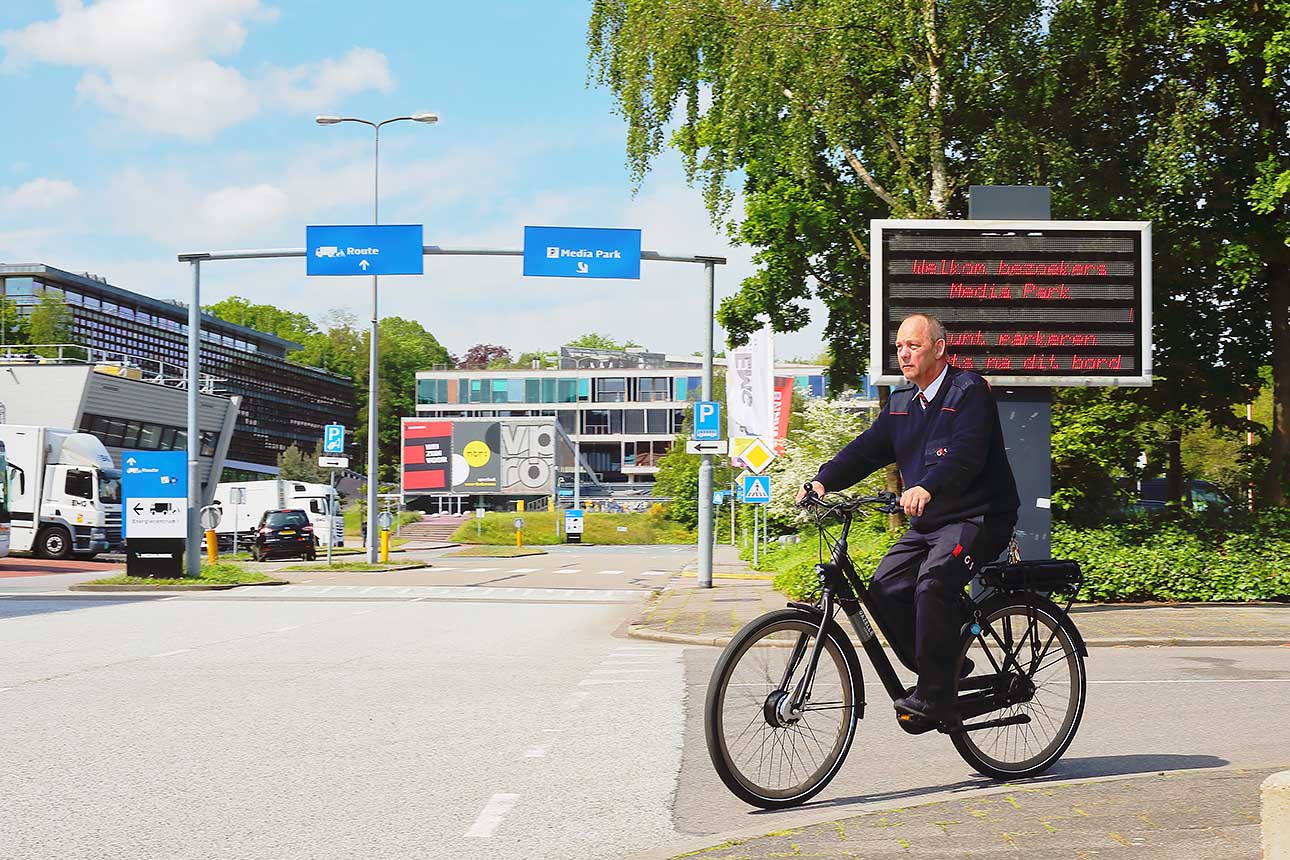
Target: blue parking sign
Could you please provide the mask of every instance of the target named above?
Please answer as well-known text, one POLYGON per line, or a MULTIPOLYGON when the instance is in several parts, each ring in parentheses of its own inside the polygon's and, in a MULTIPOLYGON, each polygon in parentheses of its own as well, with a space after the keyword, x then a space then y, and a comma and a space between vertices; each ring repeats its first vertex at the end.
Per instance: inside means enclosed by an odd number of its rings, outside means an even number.
POLYGON ((323 443, 323 452, 327 454, 342 454, 344 451, 344 445, 345 429, 343 425, 333 424, 325 425, 323 443))
POLYGON ((695 403, 694 412, 694 433, 693 438, 697 440, 715 440, 720 438, 720 406, 718 401, 700 401, 695 403))

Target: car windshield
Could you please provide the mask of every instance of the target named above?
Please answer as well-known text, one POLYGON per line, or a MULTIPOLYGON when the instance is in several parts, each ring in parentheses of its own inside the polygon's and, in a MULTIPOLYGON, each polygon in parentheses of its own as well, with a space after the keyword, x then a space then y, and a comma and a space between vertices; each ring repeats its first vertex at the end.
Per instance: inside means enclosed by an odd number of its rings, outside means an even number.
POLYGON ((300 527, 309 523, 303 512, 293 511, 287 512, 274 512, 269 514, 265 524, 271 528, 300 527))
POLYGON ((99 502, 103 504, 121 504, 121 473, 116 470, 100 470, 98 474, 98 486, 99 502))

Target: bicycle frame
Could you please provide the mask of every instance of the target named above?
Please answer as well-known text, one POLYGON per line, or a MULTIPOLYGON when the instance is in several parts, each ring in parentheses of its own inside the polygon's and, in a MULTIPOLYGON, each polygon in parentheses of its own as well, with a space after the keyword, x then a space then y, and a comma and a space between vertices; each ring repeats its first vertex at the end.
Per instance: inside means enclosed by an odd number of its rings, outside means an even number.
MULTIPOLYGON (((855 511, 842 511, 843 526, 841 535, 833 547, 831 561, 815 566, 822 583, 822 597, 817 605, 794 603, 790 605, 822 614, 819 633, 812 648, 806 672, 791 698, 792 712, 800 712, 808 701, 827 627, 834 620, 834 603, 845 614, 888 695, 893 701, 911 693, 901 681, 875 630, 874 624, 890 644, 892 637, 849 556, 847 540, 855 511)), ((1021 637, 1014 649, 1009 649, 992 628, 988 632, 1005 655, 1002 666, 987 649, 993 673, 960 680, 958 705, 960 719, 968 719, 999 710, 1014 694, 1005 682, 1026 674, 1019 659, 1024 643, 1034 637, 1035 617, 1029 617, 1029 632, 1021 637)), ((785 690, 804 652, 804 636, 795 644, 780 685, 785 690)), ((1008 723, 1008 719, 965 726, 957 730, 984 729, 1008 723)), ((865 702, 863 684, 858 691, 857 712, 863 717, 865 702)), ((1041 649, 1035 649, 1041 659, 1052 643, 1051 634, 1041 649)), ((970 634, 979 637, 985 633, 977 624, 970 634)), ((979 606, 982 601, 965 601, 969 607, 979 606)), ((970 628, 965 625, 965 636, 970 628)))

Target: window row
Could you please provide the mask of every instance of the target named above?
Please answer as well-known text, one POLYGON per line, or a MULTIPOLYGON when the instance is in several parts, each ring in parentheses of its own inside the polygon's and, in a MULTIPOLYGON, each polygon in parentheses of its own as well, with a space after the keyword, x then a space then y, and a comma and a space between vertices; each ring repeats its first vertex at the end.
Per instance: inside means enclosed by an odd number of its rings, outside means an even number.
POLYGON ((501 378, 418 379, 417 384, 417 403, 429 405, 495 403, 647 402, 684 401, 695 398, 701 386, 701 377, 660 377, 501 378))
MULTIPOLYGON (((142 450, 185 450, 187 446, 186 429, 177 427, 134 421, 86 413, 82 416, 80 430, 97 436, 106 446, 142 450)), ((200 435, 200 455, 208 457, 215 454, 216 433, 203 430, 200 435)))

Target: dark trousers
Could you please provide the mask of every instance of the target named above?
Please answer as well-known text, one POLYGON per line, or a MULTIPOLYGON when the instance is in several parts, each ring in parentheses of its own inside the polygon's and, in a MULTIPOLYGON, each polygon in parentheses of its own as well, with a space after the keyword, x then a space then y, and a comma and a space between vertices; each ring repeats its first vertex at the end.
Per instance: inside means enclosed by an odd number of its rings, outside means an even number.
POLYGON ((1016 519, 1005 517, 976 517, 925 533, 909 529, 889 551, 875 571, 870 591, 889 641, 902 663, 919 674, 917 693, 920 699, 939 706, 952 701, 963 617, 963 590, 980 565, 996 560, 1008 545, 1016 519))

